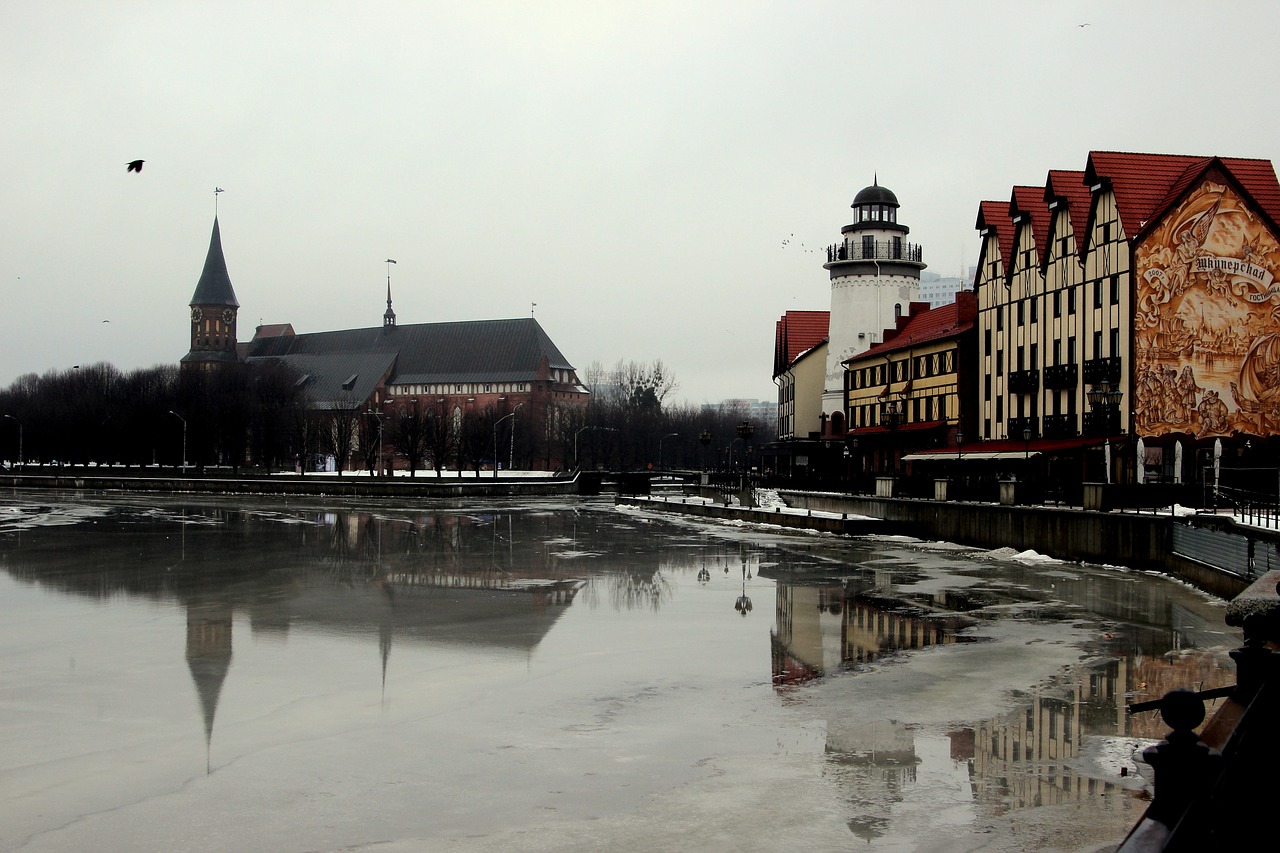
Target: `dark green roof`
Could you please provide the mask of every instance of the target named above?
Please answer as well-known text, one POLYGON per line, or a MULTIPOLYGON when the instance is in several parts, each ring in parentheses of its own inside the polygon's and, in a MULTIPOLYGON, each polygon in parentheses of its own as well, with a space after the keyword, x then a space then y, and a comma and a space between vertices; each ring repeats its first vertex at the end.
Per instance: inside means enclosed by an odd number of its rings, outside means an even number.
POLYGON ((247 347, 246 359, 280 358, 305 373, 304 361, 313 369, 325 364, 324 372, 342 381, 355 373, 368 374, 371 357, 382 353, 395 358, 387 384, 414 384, 480 382, 525 382, 534 380, 544 357, 549 369, 574 369, 534 318, 433 323, 354 329, 296 335, 283 335, 251 341, 247 347))
POLYGON ((239 307, 228 273, 220 239, 219 221, 215 218, 209 247, 203 270, 190 303, 191 306, 220 305, 239 307))

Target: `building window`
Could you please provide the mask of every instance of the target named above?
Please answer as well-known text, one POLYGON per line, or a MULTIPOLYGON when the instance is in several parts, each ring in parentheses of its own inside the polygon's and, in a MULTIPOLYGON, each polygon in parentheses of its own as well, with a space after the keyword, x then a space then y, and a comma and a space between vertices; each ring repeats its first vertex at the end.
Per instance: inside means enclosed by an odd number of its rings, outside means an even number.
POLYGON ((1112 305, 1118 305, 1120 301, 1120 279, 1119 275, 1113 275, 1110 280, 1110 301, 1112 305))
POLYGON ((1033 325, 1038 322, 1038 300, 1033 297, 1030 301, 1030 321, 1033 325))
POLYGON ((1120 330, 1118 327, 1110 329, 1110 355, 1113 357, 1118 357, 1121 355, 1120 350, 1120 330))
POLYGON ((1077 363, 1076 338, 1073 336, 1068 338, 1067 343, 1067 364, 1073 364, 1077 363))
POLYGON ((996 332, 1003 331, 1004 327, 1004 310, 1003 306, 1000 306, 995 309, 996 315, 996 332))
POLYGON ((1076 289, 1072 287, 1067 290, 1068 314, 1073 315, 1076 313, 1076 289))
POLYGON ((1103 333, 1100 331, 1095 331, 1093 335, 1093 358, 1099 358, 1103 357, 1103 352, 1102 348, 1103 344, 1103 333))
POLYGON ((1038 343, 1031 343, 1029 351, 1030 357, 1029 368, 1035 371, 1038 367, 1038 343))
POLYGON ((1024 325, 1024 301, 1020 299, 1017 303, 1016 317, 1018 326, 1020 327, 1024 325))
POLYGON ((1025 348, 1021 345, 1016 348, 1016 370, 1020 371, 1024 370, 1024 360, 1025 348))
POLYGON ((1004 416, 1003 397, 996 397, 996 407, 995 418, 997 422, 1003 422, 1004 416))
POLYGON ((992 394, 992 383, 991 374, 984 374, 984 399, 990 399, 992 394))
POLYGON ((992 353, 992 343, 991 328, 984 329, 984 341, 983 354, 989 357, 992 353))
POLYGON ((1093 302, 1093 307, 1096 309, 1101 308, 1103 303, 1103 283, 1101 279, 1093 283, 1093 293, 1094 297, 1093 302))
POLYGON ((1053 318, 1061 318, 1061 291, 1054 291, 1052 298, 1053 318))
POLYGON ((999 350, 996 354, 996 376, 1003 376, 1004 361, 1003 358, 1003 351, 999 350))

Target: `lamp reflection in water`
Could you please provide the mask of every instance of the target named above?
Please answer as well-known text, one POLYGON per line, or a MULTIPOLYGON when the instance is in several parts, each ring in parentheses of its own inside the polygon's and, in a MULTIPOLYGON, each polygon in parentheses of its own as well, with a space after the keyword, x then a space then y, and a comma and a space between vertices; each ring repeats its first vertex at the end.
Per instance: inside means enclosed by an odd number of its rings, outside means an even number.
POLYGON ((740 615, 744 616, 752 610, 752 603, 750 598, 746 595, 745 588, 745 583, 751 576, 748 568, 746 559, 744 558, 742 569, 742 580, 741 593, 735 603, 735 609, 740 615))

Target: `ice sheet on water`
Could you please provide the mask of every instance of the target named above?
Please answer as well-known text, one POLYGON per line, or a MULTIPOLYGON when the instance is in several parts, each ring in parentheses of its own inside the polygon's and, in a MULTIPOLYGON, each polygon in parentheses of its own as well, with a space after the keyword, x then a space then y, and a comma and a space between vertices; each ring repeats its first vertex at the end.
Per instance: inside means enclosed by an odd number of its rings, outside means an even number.
POLYGON ((109 508, 102 506, 75 504, 57 504, 49 505, 29 503, 15 503, 4 506, 0 514, 0 532, 17 531, 46 527, 68 526, 91 522, 108 514, 109 508))

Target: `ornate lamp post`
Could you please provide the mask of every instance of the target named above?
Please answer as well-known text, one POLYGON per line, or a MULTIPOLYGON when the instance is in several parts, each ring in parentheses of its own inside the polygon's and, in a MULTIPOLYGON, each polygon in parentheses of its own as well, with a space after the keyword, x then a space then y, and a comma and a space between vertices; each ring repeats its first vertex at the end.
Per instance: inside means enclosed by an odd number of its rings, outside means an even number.
POLYGON ((901 423, 902 414, 896 401, 891 401, 886 404, 885 419, 885 425, 890 433, 890 475, 896 479, 898 470, 896 436, 896 432, 901 423))
POLYGON ((1113 389, 1108 379, 1104 379, 1093 385, 1086 395, 1093 417, 1092 429, 1088 431, 1097 434, 1108 434, 1119 431, 1118 417, 1119 405, 1124 393, 1117 388, 1113 389))
POLYGON ((1032 432, 1029 426, 1025 426, 1022 432, 1022 436, 1024 441, 1024 468, 1029 462, 1029 443, 1032 436, 1032 432))
POLYGON ((739 438, 743 440, 744 444, 744 457, 746 444, 752 438, 754 431, 754 427, 749 421, 744 419, 735 429, 739 438))

